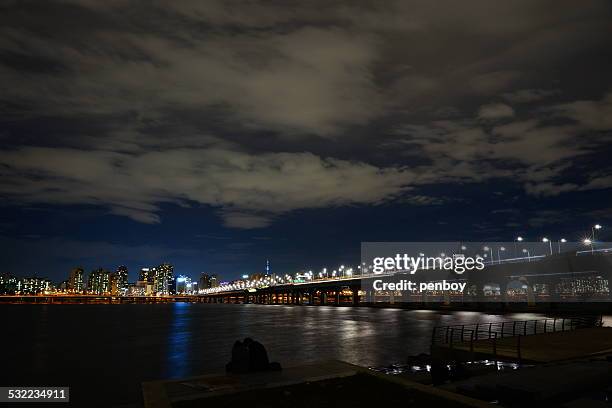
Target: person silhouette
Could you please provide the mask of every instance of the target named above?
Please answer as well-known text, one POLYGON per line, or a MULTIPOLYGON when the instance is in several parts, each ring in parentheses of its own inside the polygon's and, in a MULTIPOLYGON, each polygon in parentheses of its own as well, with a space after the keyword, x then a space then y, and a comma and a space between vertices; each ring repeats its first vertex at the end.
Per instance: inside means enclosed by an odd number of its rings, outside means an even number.
POLYGON ((248 348, 249 352, 249 371, 263 371, 268 370, 270 365, 266 349, 261 343, 250 338, 245 338, 243 344, 248 348))
POLYGON ((226 366, 226 371, 232 373, 245 373, 249 371, 250 359, 249 353, 249 349, 246 344, 238 340, 234 344, 232 348, 231 356, 231 360, 226 366))

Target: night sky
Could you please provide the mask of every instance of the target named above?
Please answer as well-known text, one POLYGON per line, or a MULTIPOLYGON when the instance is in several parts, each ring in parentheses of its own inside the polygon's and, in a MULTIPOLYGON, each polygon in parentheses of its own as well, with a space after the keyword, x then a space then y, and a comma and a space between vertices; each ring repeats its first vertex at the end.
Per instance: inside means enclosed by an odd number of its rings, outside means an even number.
POLYGON ((511 240, 518 235, 535 240, 545 236, 575 240, 585 235, 596 221, 604 226, 600 237, 612 239, 612 3, 608 1, 320 1, 155 1, 139 3, 121 0, 0 1, 0 272, 65 279, 73 266, 114 268, 125 263, 134 281, 138 268, 170 261, 178 274, 216 273, 227 279, 263 270, 267 257, 278 274, 358 262, 361 241, 511 240))

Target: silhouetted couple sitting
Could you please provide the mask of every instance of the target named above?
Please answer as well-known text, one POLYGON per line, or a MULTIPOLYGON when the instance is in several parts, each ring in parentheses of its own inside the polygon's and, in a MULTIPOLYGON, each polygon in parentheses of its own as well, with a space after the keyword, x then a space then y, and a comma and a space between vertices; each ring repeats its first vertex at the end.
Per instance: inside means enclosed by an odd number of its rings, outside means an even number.
POLYGON ((250 338, 245 338, 244 341, 236 341, 232 348, 232 359, 226 366, 226 371, 230 373, 240 373, 264 371, 280 371, 281 367, 279 363, 275 362, 270 363, 268 357, 265 347, 260 343, 250 338))

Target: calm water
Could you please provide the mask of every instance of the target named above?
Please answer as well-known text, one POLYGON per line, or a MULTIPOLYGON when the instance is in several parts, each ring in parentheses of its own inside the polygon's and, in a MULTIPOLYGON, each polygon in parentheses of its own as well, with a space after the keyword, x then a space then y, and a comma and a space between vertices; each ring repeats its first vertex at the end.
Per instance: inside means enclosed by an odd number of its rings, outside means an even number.
POLYGON ((432 327, 439 325, 541 317, 533 314, 498 316, 472 312, 454 312, 449 314, 427 311, 412 311, 392 309, 206 304, 174 304, 74 305, 0 305, 3 321, 2 385, 71 385, 71 399, 79 406, 112 406, 141 401, 141 382, 154 379, 177 378, 224 370, 234 340, 249 336, 261 341, 267 348, 271 359, 287 366, 322 359, 338 359, 361 365, 378 366, 404 361, 408 355, 428 351, 432 327))

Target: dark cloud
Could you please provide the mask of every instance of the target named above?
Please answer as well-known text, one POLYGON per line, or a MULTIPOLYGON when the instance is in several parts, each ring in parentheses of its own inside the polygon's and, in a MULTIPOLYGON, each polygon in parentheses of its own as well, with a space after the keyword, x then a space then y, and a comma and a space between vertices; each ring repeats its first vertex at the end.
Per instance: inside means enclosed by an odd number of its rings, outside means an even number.
POLYGON ((269 225, 270 216, 302 208, 316 208, 354 204, 375 204, 394 197, 403 192, 415 177, 412 172, 398 168, 379 168, 365 163, 320 157, 310 153, 270 153, 259 155, 217 148, 203 149, 170 149, 129 154, 97 150, 91 151, 63 148, 24 147, 19 149, 0 152, 0 163, 3 177, 0 186, 2 194, 17 201, 63 204, 94 204, 108 206, 113 213, 147 223, 159 223, 159 204, 164 202, 205 204, 222 209, 221 214, 228 227, 255 228, 269 225))
POLYGON ((558 90, 532 89, 522 89, 516 91, 503 94, 502 97, 506 100, 511 103, 530 103, 542 100, 554 95, 558 94, 558 90))
POLYGON ((612 129, 612 92, 606 95, 602 100, 580 100, 558 105, 555 108, 560 114, 576 121, 586 129, 591 130, 597 130, 608 131, 612 129))
POLYGON ((10 203, 88 204, 108 208, 112 213, 144 223, 160 223, 164 204, 212 207, 229 228, 262 228, 291 211, 390 202, 417 205, 448 203, 448 197, 422 193, 421 188, 452 183, 481 183, 502 178, 520 186, 527 195, 542 196, 610 188, 609 164, 588 160, 609 145, 612 126, 610 6, 607 1, 518 1, 505 4, 483 1, 429 3, 414 1, 368 2, 159 1, 139 3, 118 0, 104 1, 4 2, 0 19, 0 108, 4 149, 0 150, 0 194, 10 203))
POLYGON ((478 113, 478 117, 482 119, 496 119, 512 117, 514 116, 514 109, 510 106, 506 104, 500 103, 494 103, 481 106, 478 113))

